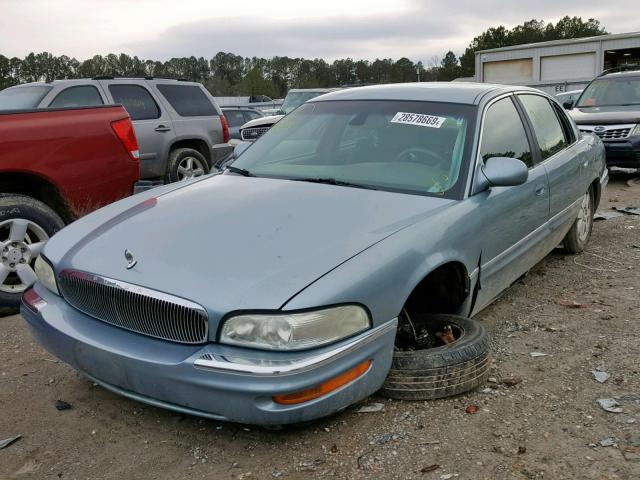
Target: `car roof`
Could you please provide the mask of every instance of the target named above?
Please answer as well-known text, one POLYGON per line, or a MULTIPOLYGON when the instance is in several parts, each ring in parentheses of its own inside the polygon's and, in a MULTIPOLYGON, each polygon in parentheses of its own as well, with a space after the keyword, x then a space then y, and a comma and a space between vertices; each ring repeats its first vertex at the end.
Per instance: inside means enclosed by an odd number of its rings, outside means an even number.
POLYGON ((130 81, 134 80, 138 81, 143 80, 143 81, 168 82, 175 82, 182 85, 197 85, 200 83, 181 79, 158 77, 106 77, 85 78, 75 79, 60 79, 49 81, 45 81, 31 82, 15 86, 10 88, 33 86, 53 86, 61 84, 77 84, 91 82, 95 82, 99 80, 118 81, 130 81))
POLYGON ((596 78, 608 78, 631 77, 640 77, 640 69, 636 69, 638 70, 629 70, 618 72, 603 73, 598 77, 596 78))
POLYGON ((421 82, 419 83, 389 84, 350 88, 329 93, 311 100, 310 102, 342 100, 405 100, 455 103, 477 105, 484 98, 489 98, 513 91, 530 91, 538 93, 542 91, 529 87, 498 85, 485 83, 439 82, 421 82))

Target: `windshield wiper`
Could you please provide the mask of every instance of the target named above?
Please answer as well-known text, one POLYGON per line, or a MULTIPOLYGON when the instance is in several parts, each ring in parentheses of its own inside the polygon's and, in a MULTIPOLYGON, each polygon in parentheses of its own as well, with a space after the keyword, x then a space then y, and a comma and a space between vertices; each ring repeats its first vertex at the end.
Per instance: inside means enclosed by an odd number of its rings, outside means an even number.
POLYGON ((291 178, 291 180, 308 182, 313 183, 318 183, 350 187, 361 188, 365 189, 378 190, 378 188, 372 186, 349 182, 340 180, 333 178, 326 178, 322 177, 318 178, 313 178, 291 178))
POLYGON ((231 165, 229 165, 225 167, 225 169, 231 171, 231 172, 239 174, 246 177, 251 177, 256 176, 248 170, 243 168, 235 167, 231 165))

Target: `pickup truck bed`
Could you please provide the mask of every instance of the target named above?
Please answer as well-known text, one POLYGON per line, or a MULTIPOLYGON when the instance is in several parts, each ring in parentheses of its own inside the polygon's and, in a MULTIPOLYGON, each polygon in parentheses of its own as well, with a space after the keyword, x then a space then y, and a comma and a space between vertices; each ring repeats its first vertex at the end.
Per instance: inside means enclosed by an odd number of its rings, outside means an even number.
POLYGON ((33 265, 44 242, 67 223, 100 207, 132 194, 134 185, 139 176, 138 146, 129 116, 122 106, 110 106, 0 112, 0 307, 10 307, 18 304, 21 293, 35 278, 33 265))

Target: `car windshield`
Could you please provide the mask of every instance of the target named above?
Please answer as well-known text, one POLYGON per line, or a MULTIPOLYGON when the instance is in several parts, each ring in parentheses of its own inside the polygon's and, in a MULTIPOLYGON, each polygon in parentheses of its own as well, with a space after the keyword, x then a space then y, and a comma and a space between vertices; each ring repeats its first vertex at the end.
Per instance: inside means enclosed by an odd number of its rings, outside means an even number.
POLYGON ((384 190, 458 198, 463 189, 464 177, 462 172, 466 171, 475 115, 475 106, 429 102, 387 101, 325 101, 307 103, 277 123, 234 162, 233 166, 257 176, 313 181, 384 190))
POLYGON ((593 81, 584 91, 578 102, 578 107, 618 106, 640 104, 640 76, 626 76, 618 78, 604 78, 593 81))
POLYGON ((10 88, 0 91, 0 110, 29 109, 36 108, 42 99, 52 87, 46 86, 30 86, 26 87, 18 87, 10 88))
POLYGON ((289 92, 286 96, 280 110, 282 113, 287 114, 291 112, 307 101, 327 92, 315 91, 306 91, 304 92, 289 92))

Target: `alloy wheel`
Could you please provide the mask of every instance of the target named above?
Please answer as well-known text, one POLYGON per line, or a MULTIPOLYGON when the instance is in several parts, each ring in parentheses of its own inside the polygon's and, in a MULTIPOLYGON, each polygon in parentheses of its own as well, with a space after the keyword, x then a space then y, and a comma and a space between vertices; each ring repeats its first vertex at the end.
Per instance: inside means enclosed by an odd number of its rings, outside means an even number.
POLYGON ((183 180, 201 176, 205 174, 205 168, 201 161, 194 157, 189 156, 182 159, 178 165, 177 174, 178 180, 183 180))
POLYGON ((588 191, 583 197, 578 215, 577 222, 577 228, 578 238, 581 243, 585 242, 589 235, 591 227, 592 217, 592 205, 591 198, 588 191))
POLYGON ((49 237, 42 227, 29 220, 20 218, 16 218, 0 222, 0 292, 11 293, 21 293, 38 280, 32 266, 49 237))

